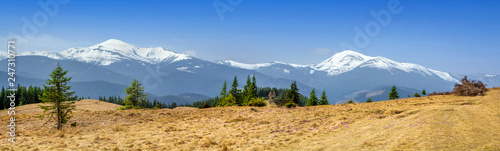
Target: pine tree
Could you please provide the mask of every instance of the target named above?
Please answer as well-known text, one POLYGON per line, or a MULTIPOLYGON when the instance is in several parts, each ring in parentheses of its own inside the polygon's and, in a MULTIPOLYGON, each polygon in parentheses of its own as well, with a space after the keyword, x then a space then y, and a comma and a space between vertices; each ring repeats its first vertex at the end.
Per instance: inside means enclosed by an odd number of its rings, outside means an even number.
POLYGON ((323 90, 322 93, 321 98, 319 102, 319 105, 328 105, 329 104, 328 101, 325 90, 323 90))
POLYGON ((224 97, 227 96, 227 88, 226 84, 227 86, 226 80, 224 80, 224 84, 220 93, 220 97, 224 97))
POLYGON ((300 103, 300 96, 298 91, 300 90, 297 87, 296 81, 293 81, 286 95, 286 99, 288 103, 294 103, 296 105, 300 103))
POLYGON ((420 93, 424 96, 427 95, 425 89, 423 89, 424 90, 420 93))
POLYGON ((232 84, 231 89, 229 92, 235 99, 237 103, 237 105, 242 105, 241 102, 242 104, 241 97, 241 90, 236 87, 240 86, 238 84, 237 76, 235 76, 232 84))
POLYGON ((242 105, 246 105, 250 99, 249 88, 251 84, 251 79, 249 74, 247 77, 247 78, 245 86, 243 88, 242 94, 242 98, 243 100, 242 105))
POLYGON ((75 92, 70 90, 71 86, 67 86, 72 78, 73 77, 65 77, 68 71, 64 71, 61 65, 58 62, 56 70, 55 68, 50 75, 50 78, 45 81, 47 82, 43 85, 44 87, 44 93, 40 96, 40 100, 42 100, 44 104, 50 104, 49 106, 45 106, 39 105, 45 111, 42 113, 50 115, 49 122, 52 118, 57 121, 57 129, 61 130, 64 124, 66 124, 68 120, 72 117, 71 115, 72 111, 75 107, 74 102, 69 102, 74 100, 77 98, 72 96, 75 92))
POLYGON ((311 91, 309 99, 307 101, 307 106, 313 106, 318 105, 318 100, 317 98, 315 89, 313 87, 313 90, 311 91))
POLYGON ((148 99, 146 94, 144 94, 144 88, 140 82, 135 79, 134 79, 130 87, 127 87, 125 91, 126 91, 127 96, 125 98, 125 107, 127 108, 131 108, 135 106, 139 105, 143 102, 148 99))
POLYGON ((243 105, 249 105, 248 103, 253 99, 258 98, 258 94, 257 90, 256 81, 255 75, 254 74, 251 80, 249 75, 247 78, 246 84, 243 91, 243 105))
POLYGON ((416 93, 415 92, 414 97, 421 97, 420 94, 416 93))
POLYGON ((397 91, 397 89, 395 85, 393 85, 392 89, 391 87, 391 92, 389 94, 389 100, 399 99, 399 95, 397 91))
POLYGON ((27 95, 26 104, 30 104, 35 103, 35 99, 34 98, 35 94, 34 89, 32 86, 28 86, 30 87, 27 89, 27 95))
POLYGON ((368 98, 366 102, 368 103, 372 102, 372 99, 370 98, 368 98))
POLYGON ((347 102, 349 104, 356 103, 352 100, 354 99, 351 99, 347 102))
POLYGON ((252 96, 257 97, 259 97, 258 93, 258 89, 256 84, 256 80, 255 73, 252 77, 252 84, 250 88, 252 96))
POLYGON ((24 104, 29 104, 27 100, 28 100, 28 96, 26 87, 20 86, 22 87, 18 87, 18 89, 16 93, 19 93, 20 97, 19 95, 19 106, 22 106, 24 104))

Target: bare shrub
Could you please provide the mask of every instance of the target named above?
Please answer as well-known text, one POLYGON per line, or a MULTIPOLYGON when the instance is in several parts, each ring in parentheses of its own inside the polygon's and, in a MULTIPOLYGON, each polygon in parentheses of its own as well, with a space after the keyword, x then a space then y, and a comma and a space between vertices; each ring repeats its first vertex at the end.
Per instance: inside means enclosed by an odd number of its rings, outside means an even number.
POLYGON ((462 80, 461 78, 461 84, 455 84, 455 88, 453 89, 452 93, 459 96, 475 96, 479 95, 481 96, 485 95, 487 90, 486 85, 487 84, 483 84, 481 81, 477 81, 468 79, 466 75, 462 80))

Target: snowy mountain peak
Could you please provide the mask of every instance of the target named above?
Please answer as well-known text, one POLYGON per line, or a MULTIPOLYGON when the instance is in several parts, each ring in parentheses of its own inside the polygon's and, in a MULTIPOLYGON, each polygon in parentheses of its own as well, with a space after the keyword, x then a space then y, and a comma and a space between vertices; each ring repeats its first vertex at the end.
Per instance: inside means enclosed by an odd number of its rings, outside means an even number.
POLYGON ((94 46, 99 46, 111 48, 122 49, 124 48, 129 49, 136 48, 136 47, 132 45, 127 43, 120 40, 114 39, 110 39, 94 46))
POLYGON ((333 55, 331 58, 371 58, 369 57, 368 57, 363 54, 350 50, 346 50, 341 52, 340 52, 333 55))
POLYGON ((336 54, 324 61, 320 63, 315 66, 316 70, 324 71, 328 72, 329 75, 335 75, 349 71, 355 68, 361 64, 369 60, 375 58, 373 57, 369 57, 357 52, 349 50, 345 50, 336 54))

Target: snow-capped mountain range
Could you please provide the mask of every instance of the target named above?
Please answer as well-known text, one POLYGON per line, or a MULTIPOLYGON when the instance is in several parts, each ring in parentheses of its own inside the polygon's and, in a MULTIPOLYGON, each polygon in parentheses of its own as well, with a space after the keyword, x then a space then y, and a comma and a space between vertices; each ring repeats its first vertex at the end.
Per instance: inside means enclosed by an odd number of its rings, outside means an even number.
MULTIPOLYGON (((99 44, 84 48, 73 47, 58 53, 44 51, 26 52, 18 54, 16 58, 18 66, 16 75, 25 79, 23 85, 40 85, 53 68, 55 63, 61 62, 75 82, 85 83, 85 88, 78 89, 79 95, 124 95, 117 89, 129 85, 131 79, 136 79, 143 83, 147 92, 158 96, 175 95, 186 93, 196 93, 212 97, 217 95, 224 80, 231 82, 236 75, 239 79, 240 86, 244 86, 244 78, 252 74, 256 74, 258 87, 276 87, 285 88, 289 86, 291 81, 297 81, 301 93, 307 96, 312 89, 325 90, 332 103, 337 103, 351 99, 362 102, 369 98, 375 101, 387 99, 387 94, 391 86, 395 85, 399 87, 401 96, 412 95, 416 92, 425 89, 429 92, 436 91, 451 91, 455 83, 465 75, 453 74, 428 68, 415 64, 398 62, 379 56, 375 57, 367 56, 357 52, 348 50, 338 53, 327 59, 316 64, 304 65, 274 61, 269 63, 249 64, 230 60, 219 62, 213 62, 207 61, 181 53, 177 53, 161 47, 147 48, 139 48, 119 40, 111 39, 99 44), (84 94, 89 87, 99 87, 101 91, 92 91, 84 94)), ((500 76, 495 75, 473 74, 469 78, 482 81, 490 87, 500 86, 500 76)), ((0 63, 6 64, 6 52, 0 52, 0 63)))
POLYGON ((124 60, 135 60, 144 62, 154 64, 165 62, 173 62, 188 59, 191 57, 185 54, 177 53, 173 52, 162 47, 146 48, 138 48, 134 46, 119 40, 115 39, 109 39, 109 40, 93 46, 85 48, 71 48, 58 53, 43 51, 27 52, 19 54, 19 56, 44 56, 50 58, 59 60, 64 59, 71 59, 83 62, 106 66, 111 64, 117 62, 124 60))
MULTIPOLYGON (((343 51, 334 55, 328 59, 318 64, 304 65, 285 63, 276 61, 271 63, 248 64, 244 63, 237 62, 232 60, 228 60, 220 63, 230 65, 236 67, 252 70, 257 70, 261 68, 269 67, 276 64, 287 65, 296 68, 305 68, 311 74, 317 73, 317 71, 322 71, 327 73, 327 75, 332 76, 338 75, 347 72, 351 71, 356 68, 361 68, 365 67, 381 69, 390 71, 394 69, 398 69, 409 73, 411 72, 425 74, 430 76, 435 75, 439 76, 444 80, 451 82, 458 82, 458 80, 454 78, 448 73, 427 68, 420 65, 409 63, 402 63, 391 60, 380 56, 374 57, 366 56, 360 53, 354 51, 348 50, 343 51)), ((289 70, 283 70, 284 73, 289 73, 289 70)))

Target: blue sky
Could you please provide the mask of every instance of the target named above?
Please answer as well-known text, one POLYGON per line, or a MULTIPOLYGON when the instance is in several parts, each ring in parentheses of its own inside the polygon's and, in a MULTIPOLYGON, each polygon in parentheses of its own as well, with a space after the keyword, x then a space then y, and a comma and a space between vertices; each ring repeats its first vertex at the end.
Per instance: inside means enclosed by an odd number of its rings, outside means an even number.
MULTIPOLYGON (((112 38, 121 40, 139 47, 154 47, 161 46, 177 52, 194 54, 205 60, 214 61, 230 59, 247 63, 258 63, 276 61, 304 64, 318 63, 330 57, 336 52, 342 51, 342 42, 355 47, 355 51, 371 56, 383 56, 396 61, 416 63, 431 68, 447 72, 468 74, 473 73, 500 74, 500 9, 500 1, 488 0, 479 1, 467 0, 445 1, 417 0, 372 0, 368 1, 348 0, 323 1, 307 0, 284 1, 242 0, 206 0, 202 1, 186 0, 165 0, 139 1, 121 0, 117 1, 87 0, 71 0, 64 4, 58 3, 58 12, 49 15, 36 0, 25 1, 3 1, 0 7, 0 40, 6 41, 10 33, 26 37, 23 33, 23 18, 33 23, 33 16, 47 15, 47 19, 38 18, 40 27, 34 25, 38 32, 25 32, 33 35, 27 42, 18 44, 20 52, 38 50, 59 52, 71 47, 87 47, 112 38), (389 12, 391 19, 384 27, 370 12, 389 12), (366 26, 372 33, 368 38, 369 42, 361 40, 356 28, 366 35, 366 26), (218 3, 219 8, 233 9, 223 13, 222 18, 218 13, 213 3, 218 3), (392 14, 389 10, 399 10, 392 14), (232 4, 228 2, 242 2, 232 4), (392 6, 397 9, 388 9, 392 6)), ((56 0, 39 0, 44 3, 56 0)))

